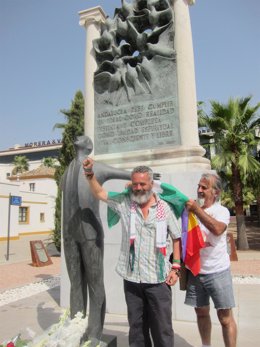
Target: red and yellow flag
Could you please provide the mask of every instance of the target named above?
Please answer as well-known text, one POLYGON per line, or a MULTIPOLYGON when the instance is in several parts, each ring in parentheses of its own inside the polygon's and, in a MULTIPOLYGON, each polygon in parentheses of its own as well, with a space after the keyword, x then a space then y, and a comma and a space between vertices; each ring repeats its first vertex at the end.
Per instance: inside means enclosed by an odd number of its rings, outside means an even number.
MULTIPOLYGON (((193 213, 189 212, 186 217, 182 216, 183 225, 182 232, 182 256, 184 263, 188 266, 190 270, 195 277, 200 271, 200 249, 204 247, 205 245, 200 227, 199 226, 196 216, 193 213)), ((187 213, 186 209, 183 214, 187 213)))

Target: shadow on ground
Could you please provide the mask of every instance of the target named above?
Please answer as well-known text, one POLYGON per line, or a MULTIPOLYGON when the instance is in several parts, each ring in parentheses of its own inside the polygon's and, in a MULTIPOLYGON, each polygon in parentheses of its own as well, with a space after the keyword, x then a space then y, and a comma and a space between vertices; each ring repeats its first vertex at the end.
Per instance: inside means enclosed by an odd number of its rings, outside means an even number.
MULTIPOLYGON (((44 301, 42 301, 37 304, 37 318, 39 326, 41 327, 43 331, 50 327, 50 322, 54 322, 58 323, 61 315, 61 312, 57 312, 57 308, 55 304, 50 305, 44 301)), ((59 305, 60 287, 56 287, 51 289, 46 292, 47 293, 53 298, 55 302, 59 305)))

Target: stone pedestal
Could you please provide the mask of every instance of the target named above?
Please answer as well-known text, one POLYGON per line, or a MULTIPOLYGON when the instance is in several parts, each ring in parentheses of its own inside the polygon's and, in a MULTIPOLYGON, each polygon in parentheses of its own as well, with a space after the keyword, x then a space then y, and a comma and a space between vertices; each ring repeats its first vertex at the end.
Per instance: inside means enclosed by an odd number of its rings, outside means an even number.
POLYGON ((116 336, 108 335, 102 335, 102 339, 100 343, 100 347, 117 347, 117 338, 116 336))
MULTIPOLYGON (((120 222, 109 230, 107 223, 107 205, 101 201, 100 206, 100 213, 103 225, 105 235, 104 244, 104 279, 106 294, 106 312, 114 314, 127 314, 123 285, 123 279, 116 273, 115 269, 119 255, 122 234, 120 222)), ((190 198, 196 198, 197 185, 199 181, 202 171, 194 171, 191 172, 162 173, 161 181, 166 182, 171 184, 181 191, 190 198)), ((69 298, 70 284, 67 273, 64 258, 62 255, 61 296, 61 307, 69 307, 69 298)), ((181 315, 187 320, 189 320, 190 310, 183 303, 183 299, 180 303, 180 296, 173 295, 173 306, 172 305, 173 315, 173 319, 179 319, 176 313, 176 307, 181 305, 180 311, 185 312, 181 315)), ((111 180, 104 183, 104 188, 108 191, 113 191, 120 192, 124 190, 125 185, 125 181, 121 180, 111 180)), ((178 288, 173 290, 173 294, 174 294, 176 290, 179 292, 178 288)))

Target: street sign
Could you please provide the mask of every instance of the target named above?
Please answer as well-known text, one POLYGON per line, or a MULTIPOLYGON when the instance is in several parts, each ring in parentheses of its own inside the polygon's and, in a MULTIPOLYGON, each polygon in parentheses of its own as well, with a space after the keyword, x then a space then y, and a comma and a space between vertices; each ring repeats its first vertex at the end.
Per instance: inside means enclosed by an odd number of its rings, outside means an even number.
POLYGON ((12 205, 21 206, 22 202, 22 197, 18 196, 10 196, 10 205, 12 205))

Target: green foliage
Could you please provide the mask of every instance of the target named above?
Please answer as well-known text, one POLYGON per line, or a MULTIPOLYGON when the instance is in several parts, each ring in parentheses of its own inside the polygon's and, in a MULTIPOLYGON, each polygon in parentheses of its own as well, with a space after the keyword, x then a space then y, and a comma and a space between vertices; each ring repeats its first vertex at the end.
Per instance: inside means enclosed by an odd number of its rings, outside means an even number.
POLYGON ((14 167, 12 174, 16 175, 17 174, 22 173, 26 171, 28 171, 29 167, 29 163, 27 157, 25 156, 19 155, 14 157, 14 163, 13 161, 14 167))
POLYGON ((56 160, 52 157, 45 157, 47 158, 43 158, 43 165, 47 167, 54 168, 56 167, 56 160))
POLYGON ((65 117, 66 122, 64 123, 55 124, 54 128, 58 128, 63 129, 62 138, 62 146, 58 158, 59 165, 55 172, 55 179, 57 183, 58 187, 58 192, 56 200, 55 217, 55 228, 53 232, 53 240, 58 250, 60 250, 61 244, 61 184, 62 176, 69 164, 75 156, 74 142, 77 136, 80 136, 84 134, 84 99, 83 95, 81 91, 77 91, 73 100, 71 106, 69 110, 62 109, 61 112, 65 117))
MULTIPOLYGON (((235 98, 230 98, 227 104, 222 104, 216 101, 211 101, 211 112, 209 116, 201 110, 203 103, 198 104, 198 110, 199 124, 206 126, 214 133, 214 138, 216 150, 216 155, 212 160, 212 166, 225 177, 228 184, 235 207, 237 217, 242 221, 244 215, 245 183, 248 177, 260 170, 260 163, 254 158, 253 153, 259 140, 255 137, 256 128, 260 123, 260 117, 256 113, 260 106, 260 102, 255 106, 250 106, 251 97, 248 97, 239 99, 235 98)), ((242 227, 238 224, 238 249, 246 249, 246 239, 245 228, 241 222, 242 227), (243 234, 243 242, 240 243, 240 233, 243 234)))
POLYGON ((59 187, 58 190, 56 199, 55 218, 55 228, 53 232, 52 239, 56 247, 59 252, 61 251, 61 190, 59 187))
MULTIPOLYGON (((229 209, 234 210, 235 208, 235 203, 233 198, 232 193, 229 188, 229 190, 223 191, 221 195, 221 203, 229 209)), ((253 192, 250 188, 244 187, 243 192, 243 206, 244 210, 250 206, 255 200, 255 196, 253 192)))

